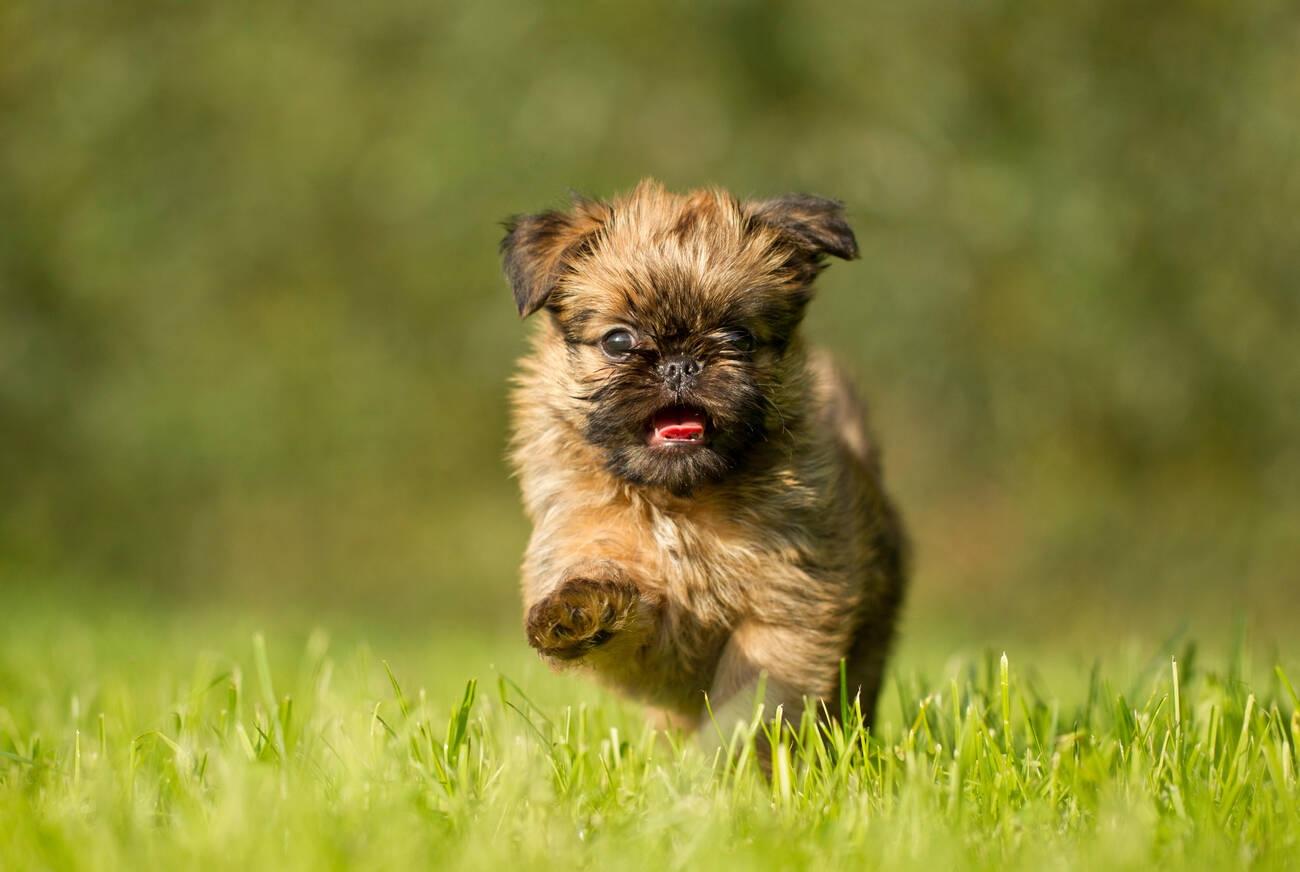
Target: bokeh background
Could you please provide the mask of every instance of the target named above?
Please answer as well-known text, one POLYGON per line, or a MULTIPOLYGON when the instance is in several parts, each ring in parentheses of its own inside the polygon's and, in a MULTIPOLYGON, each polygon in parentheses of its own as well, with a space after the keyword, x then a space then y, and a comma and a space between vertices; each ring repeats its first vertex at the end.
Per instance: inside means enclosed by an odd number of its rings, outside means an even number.
POLYGON ((956 643, 1230 634, 1242 627, 1286 643, 1300 610, 1300 8, 1287 0, 1191 0, 1179 4, 972 2, 644 2, 96 3, 9 0, 0 6, 0 584, 7 596, 54 597, 74 608, 127 600, 354 616, 377 625, 517 634, 516 569, 527 531, 504 460, 507 381, 530 326, 517 321, 495 254, 505 215, 562 203, 568 190, 611 195, 649 174, 676 188, 715 183, 747 196, 804 190, 845 199, 864 257, 826 272, 806 329, 845 360, 873 402, 892 484, 912 526, 918 559, 907 632, 956 643))

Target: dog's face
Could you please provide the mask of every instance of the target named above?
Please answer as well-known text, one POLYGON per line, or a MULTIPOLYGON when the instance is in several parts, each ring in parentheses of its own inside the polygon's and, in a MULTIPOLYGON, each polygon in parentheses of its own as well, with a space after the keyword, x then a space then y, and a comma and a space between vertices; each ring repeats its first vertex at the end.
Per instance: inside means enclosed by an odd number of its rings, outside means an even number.
POLYGON ((837 202, 801 195, 744 204, 715 189, 679 197, 648 181, 626 197, 606 203, 578 198, 569 210, 513 218, 501 246, 505 265, 521 316, 546 308, 555 328, 546 340, 564 348, 549 348, 547 377, 557 380, 564 401, 552 410, 602 452, 609 470, 629 481, 685 493, 740 466, 753 447, 790 422, 787 398, 801 390, 793 342, 815 278, 828 254, 847 259, 857 256, 857 245, 837 202))

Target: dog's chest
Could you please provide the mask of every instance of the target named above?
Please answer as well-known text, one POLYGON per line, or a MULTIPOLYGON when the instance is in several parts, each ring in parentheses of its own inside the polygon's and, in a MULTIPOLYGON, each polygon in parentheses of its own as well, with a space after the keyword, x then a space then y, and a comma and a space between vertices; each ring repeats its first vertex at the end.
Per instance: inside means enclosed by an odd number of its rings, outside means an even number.
POLYGON ((665 569, 676 569, 689 562, 688 555, 697 555, 701 552, 702 539, 701 532, 693 525, 686 522, 679 516, 652 509, 648 514, 648 531, 658 558, 665 563, 665 569))
POLYGON ((733 588, 741 577, 747 575, 763 549, 763 544, 753 532, 725 517, 707 512, 682 513, 650 508, 643 521, 649 546, 647 558, 670 599, 689 602, 733 598, 733 588))

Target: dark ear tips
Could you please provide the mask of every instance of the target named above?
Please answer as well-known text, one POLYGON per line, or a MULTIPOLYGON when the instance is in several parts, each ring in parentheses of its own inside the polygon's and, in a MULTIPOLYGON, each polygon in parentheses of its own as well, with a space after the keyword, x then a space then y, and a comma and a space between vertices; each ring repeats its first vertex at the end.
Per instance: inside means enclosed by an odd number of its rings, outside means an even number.
POLYGON ((846 260, 856 259, 860 254, 855 235, 844 217, 844 205, 841 201, 804 194, 792 194, 753 204, 752 213, 754 218, 782 230, 791 240, 814 256, 830 255, 846 260))
POLYGON ((560 213, 548 212, 535 215, 513 216, 503 223, 507 233, 499 244, 504 273, 511 288, 520 317, 528 317, 544 305, 555 285, 555 279, 550 275, 552 268, 551 258, 547 256, 551 234, 546 229, 559 223, 560 213))
POLYGON ((506 233, 500 244, 504 272, 512 290, 517 309, 521 317, 527 317, 546 305, 557 285, 561 276, 566 254, 572 251, 598 228, 608 213, 608 208, 599 202, 575 197, 573 210, 568 212, 552 210, 534 214, 513 216, 503 223, 506 233))
POLYGON ((499 246, 504 272, 513 294, 515 303, 520 317, 528 317, 544 304, 554 284, 549 285, 529 267, 533 260, 526 240, 529 236, 528 225, 536 221, 536 216, 512 216, 503 223, 506 233, 499 246))

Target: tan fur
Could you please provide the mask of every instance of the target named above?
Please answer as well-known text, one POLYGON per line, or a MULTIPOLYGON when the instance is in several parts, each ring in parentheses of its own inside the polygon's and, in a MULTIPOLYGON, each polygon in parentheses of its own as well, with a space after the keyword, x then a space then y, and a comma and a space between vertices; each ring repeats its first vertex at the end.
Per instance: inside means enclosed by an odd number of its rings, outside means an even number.
POLYGON ((520 371, 514 396, 513 460, 533 530, 523 564, 523 594, 529 642, 550 662, 583 669, 682 723, 700 723, 707 693, 715 710, 752 693, 765 672, 769 702, 794 712, 803 699, 838 700, 840 658, 848 658, 851 695, 859 690, 868 717, 873 709, 904 586, 902 527, 881 486, 879 457, 852 389, 826 356, 806 350, 796 328, 824 251, 852 257, 857 248, 825 234, 795 209, 781 213, 777 201, 746 205, 715 189, 678 196, 645 182, 626 198, 597 206, 583 200, 578 221, 570 225, 565 214, 550 212, 528 240, 506 237, 507 261, 521 311, 549 308, 520 371), (710 313, 724 311, 745 319, 760 347, 743 363, 723 356, 711 363, 720 379, 738 365, 765 391, 764 433, 732 471, 683 491, 628 480, 611 467, 609 453, 583 431, 589 392, 612 370, 596 343, 605 330, 667 305, 667 275, 683 300, 673 316, 689 330, 708 331, 710 313))

